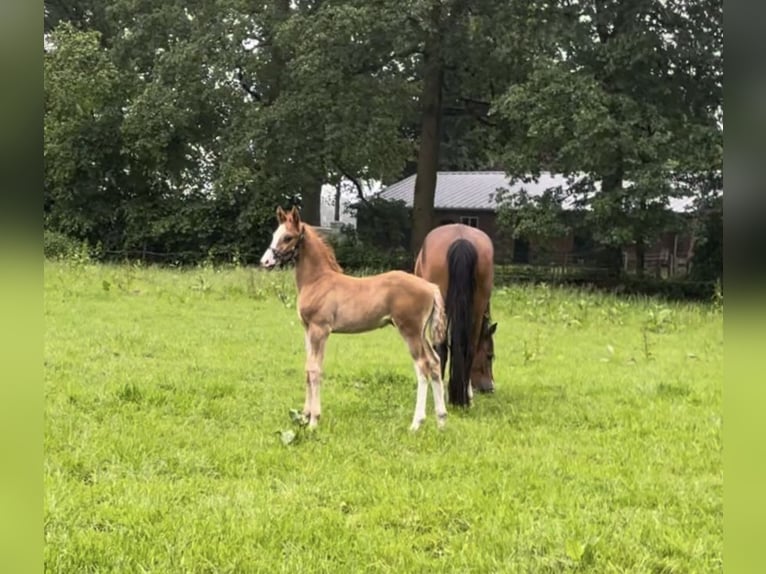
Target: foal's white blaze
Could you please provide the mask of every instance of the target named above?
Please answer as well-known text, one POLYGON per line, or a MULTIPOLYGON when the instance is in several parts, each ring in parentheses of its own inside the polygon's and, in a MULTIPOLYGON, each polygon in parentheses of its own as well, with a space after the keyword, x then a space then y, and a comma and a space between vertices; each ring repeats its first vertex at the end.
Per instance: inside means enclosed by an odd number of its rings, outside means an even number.
POLYGON ((260 262, 261 266, 268 268, 274 267, 277 263, 274 252, 280 240, 285 233, 285 224, 280 224, 278 228, 274 231, 271 244, 270 245, 261 257, 260 262))

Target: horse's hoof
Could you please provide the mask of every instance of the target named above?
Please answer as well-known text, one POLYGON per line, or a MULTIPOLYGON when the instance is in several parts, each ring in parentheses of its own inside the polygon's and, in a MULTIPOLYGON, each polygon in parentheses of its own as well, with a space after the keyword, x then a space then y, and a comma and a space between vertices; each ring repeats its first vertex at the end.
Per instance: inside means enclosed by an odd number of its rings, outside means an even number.
POLYGON ((417 421, 413 421, 410 427, 410 431, 414 432, 418 431, 423 421, 424 420, 421 420, 417 421))
POLYGON ((446 427, 447 413, 445 413, 437 415, 437 429, 442 430, 446 427))

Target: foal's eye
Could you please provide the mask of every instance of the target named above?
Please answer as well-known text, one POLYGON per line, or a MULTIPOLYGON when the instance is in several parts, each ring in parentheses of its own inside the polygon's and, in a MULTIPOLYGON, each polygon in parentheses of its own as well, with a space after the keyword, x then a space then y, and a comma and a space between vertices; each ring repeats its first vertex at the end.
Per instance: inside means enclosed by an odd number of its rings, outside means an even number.
POLYGON ((290 235, 284 235, 283 238, 284 241, 291 241, 293 237, 290 235))

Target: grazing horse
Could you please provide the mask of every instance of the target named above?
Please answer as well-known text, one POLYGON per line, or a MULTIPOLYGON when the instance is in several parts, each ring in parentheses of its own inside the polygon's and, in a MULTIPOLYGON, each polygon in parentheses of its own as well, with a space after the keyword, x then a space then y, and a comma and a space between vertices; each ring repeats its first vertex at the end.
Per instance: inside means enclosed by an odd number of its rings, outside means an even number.
POLYGON ((342 333, 362 333, 393 324, 407 343, 415 368, 418 383, 415 411, 410 429, 417 430, 425 419, 429 379, 431 384, 438 427, 442 428, 446 421, 445 395, 439 363, 439 357, 434 346, 443 343, 446 333, 446 322, 443 299, 438 286, 414 275, 399 270, 362 278, 345 275, 337 262, 333 251, 313 227, 303 222, 296 207, 286 213, 280 206, 277 210, 278 227, 273 234, 272 241, 260 260, 261 266, 270 269, 279 263, 295 262, 295 275, 298 292, 298 313, 305 330, 306 360, 306 394, 303 412, 309 419, 309 427, 316 427, 321 414, 320 397, 320 380, 326 342, 331 332, 342 333), (430 329, 431 342, 426 336, 430 329))
POLYGON ((425 238, 415 264, 415 274, 439 285, 445 301, 449 342, 437 346, 443 377, 448 356, 450 361, 449 402, 454 405, 468 406, 472 400, 474 387, 481 392, 494 392, 492 364, 495 355, 493 337, 498 323, 491 323, 490 310, 490 299, 493 286, 493 244, 488 235, 479 229, 462 224, 446 224, 433 229, 425 238))

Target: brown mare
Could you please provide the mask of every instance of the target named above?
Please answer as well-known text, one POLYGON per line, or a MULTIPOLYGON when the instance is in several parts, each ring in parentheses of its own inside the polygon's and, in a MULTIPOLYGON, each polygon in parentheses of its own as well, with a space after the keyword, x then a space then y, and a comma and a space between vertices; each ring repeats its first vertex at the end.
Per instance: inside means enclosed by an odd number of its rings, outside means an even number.
POLYGON ((320 380, 326 341, 331 333, 362 333, 393 324, 406 342, 414 363, 418 383, 415 411, 410 429, 417 430, 426 417, 426 405, 429 379, 432 387, 438 428, 444 427, 447 414, 439 358, 434 346, 444 342, 446 331, 443 299, 438 286, 412 274, 396 271, 360 278, 345 275, 336 260, 333 251, 312 226, 302 222, 296 207, 287 213, 279 207, 277 211, 278 224, 270 245, 261 258, 261 266, 270 269, 279 263, 295 262, 295 275, 298 292, 298 313, 305 329, 306 361, 306 394, 303 412, 309 419, 309 427, 316 427, 321 414, 320 397, 320 380), (429 328, 432 341, 427 338, 429 328))
POLYGON ((415 264, 415 274, 439 285, 445 303, 449 341, 437 346, 443 377, 448 356, 450 361, 449 402, 459 406, 468 406, 472 400, 474 387, 481 392, 494 392, 494 383, 492 365, 494 354, 493 336, 498 325, 490 321, 490 299, 493 286, 493 244, 488 235, 479 229, 462 224, 447 224, 433 229, 425 238, 415 264))

